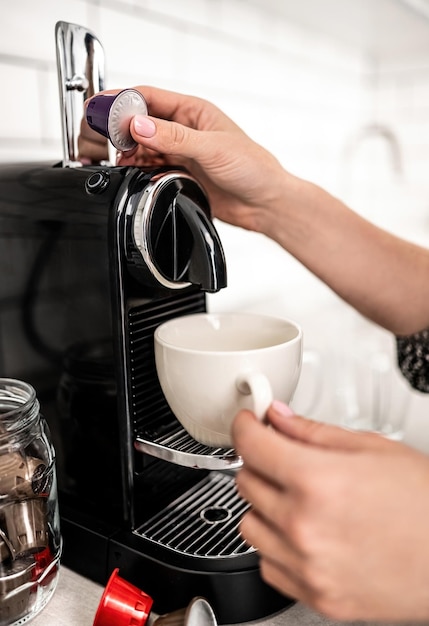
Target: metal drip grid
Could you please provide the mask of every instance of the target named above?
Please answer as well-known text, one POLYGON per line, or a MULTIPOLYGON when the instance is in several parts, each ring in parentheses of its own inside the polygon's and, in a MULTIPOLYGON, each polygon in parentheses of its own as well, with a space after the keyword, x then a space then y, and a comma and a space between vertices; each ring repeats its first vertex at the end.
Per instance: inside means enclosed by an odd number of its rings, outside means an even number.
POLYGON ((170 422, 163 425, 159 432, 155 427, 153 432, 138 433, 134 444, 136 449, 150 455, 179 465, 201 469, 216 470, 236 469, 242 467, 242 460, 236 453, 234 449, 218 448, 212 448, 195 441, 175 419, 170 416, 170 422))
POLYGON ((235 487, 234 476, 212 471, 208 476, 137 529, 135 533, 146 539, 180 553, 196 557, 213 558, 226 558, 255 552, 254 548, 245 543, 238 532, 238 523, 249 505, 241 499, 235 487))

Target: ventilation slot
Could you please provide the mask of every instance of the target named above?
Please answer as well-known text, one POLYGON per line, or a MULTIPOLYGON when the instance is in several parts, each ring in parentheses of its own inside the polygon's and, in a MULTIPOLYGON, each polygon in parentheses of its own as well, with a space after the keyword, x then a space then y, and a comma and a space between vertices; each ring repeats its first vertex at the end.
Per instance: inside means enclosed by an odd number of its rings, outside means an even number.
POLYGON ((131 408, 135 432, 150 437, 153 431, 172 423, 177 423, 166 402, 159 384, 156 373, 153 340, 154 333, 158 325, 170 319, 188 314, 205 311, 205 296, 203 292, 199 291, 179 295, 154 301, 131 309, 128 316, 129 354, 129 364, 131 392, 131 408))

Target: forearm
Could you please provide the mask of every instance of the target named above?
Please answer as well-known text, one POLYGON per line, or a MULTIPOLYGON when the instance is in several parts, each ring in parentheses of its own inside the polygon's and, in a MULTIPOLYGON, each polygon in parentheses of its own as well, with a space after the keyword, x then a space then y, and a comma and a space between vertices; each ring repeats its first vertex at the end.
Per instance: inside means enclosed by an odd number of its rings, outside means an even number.
POLYGON ((337 199, 315 185, 286 174, 282 191, 273 203, 276 219, 267 220, 264 232, 280 244, 345 300, 365 316, 396 334, 405 335, 429 327, 429 299, 426 294, 429 287, 429 252, 425 249, 400 239, 368 222, 337 199))

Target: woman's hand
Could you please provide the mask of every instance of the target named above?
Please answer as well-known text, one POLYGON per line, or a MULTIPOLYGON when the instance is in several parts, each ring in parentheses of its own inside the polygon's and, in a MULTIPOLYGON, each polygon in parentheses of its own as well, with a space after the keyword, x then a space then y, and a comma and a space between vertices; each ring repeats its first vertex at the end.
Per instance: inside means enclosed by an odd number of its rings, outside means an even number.
MULTIPOLYGON (((119 154, 118 165, 158 166, 163 164, 184 166, 199 180, 206 190, 215 216, 225 221, 251 230, 263 232, 265 227, 264 215, 269 214, 271 205, 281 197, 283 185, 288 175, 277 160, 267 151, 248 137, 236 124, 211 103, 199 98, 179 94, 151 87, 136 87, 146 98, 150 117, 136 115, 131 124, 131 134, 139 145, 137 151, 119 154)), ((274 219, 267 216, 270 225, 274 219)))
MULTIPOLYGON (((202 99, 149 87, 137 87, 146 99, 151 116, 135 116, 129 130, 139 145, 133 152, 121 153, 117 164, 156 167, 162 165, 186 167, 206 189, 214 216, 228 223, 264 234, 278 243, 360 313, 380 325, 398 335, 407 335, 429 326, 429 300, 426 296, 427 278, 429 274, 429 251, 371 224, 321 188, 286 172, 274 156, 252 140, 232 121, 214 105, 202 99)), ((120 90, 113 90, 106 93, 116 93, 120 90)))
POLYGON ((428 531, 429 509, 429 458, 420 452, 372 433, 354 433, 330 425, 313 422, 297 416, 288 416, 282 406, 275 402, 268 413, 273 428, 267 428, 247 412, 240 413, 235 420, 233 433, 237 452, 243 457, 244 467, 236 476, 240 494, 253 505, 240 524, 243 537, 260 551, 262 576, 270 585, 334 619, 398 620, 429 620, 429 548, 428 531))

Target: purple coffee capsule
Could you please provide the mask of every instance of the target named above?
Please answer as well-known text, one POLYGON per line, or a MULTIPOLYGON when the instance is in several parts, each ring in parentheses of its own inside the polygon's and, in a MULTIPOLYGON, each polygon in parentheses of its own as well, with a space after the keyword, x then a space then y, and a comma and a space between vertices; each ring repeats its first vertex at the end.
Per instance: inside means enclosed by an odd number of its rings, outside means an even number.
POLYGON ((128 151, 136 147, 137 144, 132 137, 130 131, 130 125, 132 117, 136 115, 147 115, 148 112, 146 102, 141 93, 133 89, 127 89, 115 94, 99 94, 94 96, 88 104, 86 111, 86 118, 90 127, 97 132, 108 138, 116 149, 120 151, 128 151))

